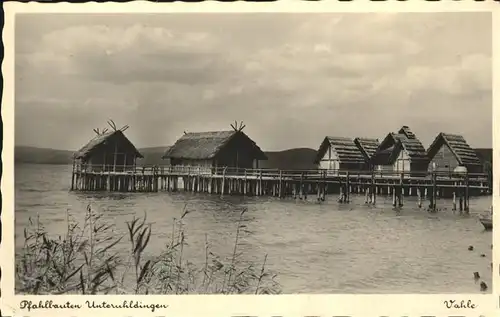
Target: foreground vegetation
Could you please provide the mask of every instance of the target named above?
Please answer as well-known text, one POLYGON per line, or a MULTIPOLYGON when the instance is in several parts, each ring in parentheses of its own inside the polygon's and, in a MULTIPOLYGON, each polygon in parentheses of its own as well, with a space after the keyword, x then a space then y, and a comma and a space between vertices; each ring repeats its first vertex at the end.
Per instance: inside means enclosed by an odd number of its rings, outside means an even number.
POLYGON ((267 254, 262 263, 256 264, 242 261, 239 249, 242 237, 246 231, 246 227, 243 223, 246 210, 241 211, 235 234, 234 246, 231 256, 223 258, 211 253, 207 234, 205 237, 204 262, 200 267, 187 259, 183 249, 188 245, 183 220, 188 213, 186 205, 179 219, 174 219, 170 237, 160 255, 149 256, 145 253, 151 237, 152 225, 146 222, 146 216, 142 219, 134 218, 126 223, 128 231, 126 235, 116 237, 114 225, 104 223, 102 216, 88 205, 83 225, 71 220, 67 212, 67 228, 64 237, 51 238, 38 218, 33 222, 30 218, 30 226, 24 230, 24 244, 21 251, 16 257, 16 292, 27 294, 186 294, 190 293, 205 294, 275 294, 280 292, 279 284, 275 281, 275 277, 266 268, 267 254), (122 240, 129 242, 128 252, 116 251, 123 246, 122 240))

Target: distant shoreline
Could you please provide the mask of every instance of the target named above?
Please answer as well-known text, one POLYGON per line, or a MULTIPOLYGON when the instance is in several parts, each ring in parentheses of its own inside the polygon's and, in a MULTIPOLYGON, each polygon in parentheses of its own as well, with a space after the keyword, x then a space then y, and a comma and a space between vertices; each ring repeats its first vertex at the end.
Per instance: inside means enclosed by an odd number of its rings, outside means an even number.
MULTIPOLYGON (((292 148, 292 149, 277 151, 264 151, 268 157, 268 161, 263 161, 263 168, 298 169, 315 169, 316 167, 313 163, 317 150, 309 148, 292 148)), ((63 165, 71 165, 74 151, 64 150, 60 150, 27 146, 15 146, 15 164, 63 165)), ((161 158, 164 153, 163 149, 169 146, 159 147, 143 148, 138 150, 144 155, 144 159, 139 161, 139 165, 167 165, 161 158)), ((492 165, 492 148, 476 148, 474 149, 480 160, 484 163, 488 162, 492 165)))
POLYGON ((34 162, 18 161, 14 161, 15 165, 46 165, 63 166, 70 166, 73 164, 69 163, 61 163, 43 162, 34 162))
MULTIPOLYGON (((316 165, 313 163, 317 151, 310 148, 295 148, 291 149, 278 151, 265 151, 268 161, 262 161, 261 168, 296 169, 316 169, 316 165)), ((51 165, 72 165, 72 159, 74 151, 32 147, 28 146, 15 146, 15 164, 28 164, 51 165)), ((167 146, 163 147, 156 147, 139 149, 144 158, 138 161, 138 165, 167 165, 162 157, 167 146)))

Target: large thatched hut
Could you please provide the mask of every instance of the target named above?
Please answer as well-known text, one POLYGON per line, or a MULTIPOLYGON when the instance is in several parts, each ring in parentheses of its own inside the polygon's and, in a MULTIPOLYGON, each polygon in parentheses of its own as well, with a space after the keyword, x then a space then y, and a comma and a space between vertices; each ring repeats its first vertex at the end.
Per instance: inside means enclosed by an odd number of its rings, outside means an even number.
POLYGON ((87 171, 92 171, 121 172, 134 169, 138 158, 143 158, 143 156, 125 135, 123 130, 116 130, 108 132, 99 133, 78 151, 74 155, 75 164, 81 169, 87 171))
POLYGON ((459 165, 465 167, 469 173, 483 173, 483 165, 476 153, 469 145, 463 136, 457 134, 439 133, 427 151, 430 162, 429 167, 429 171, 446 172, 452 173, 459 165))
POLYGON ((219 167, 227 167, 227 173, 236 172, 241 169, 259 168, 259 160, 267 160, 266 156, 256 143, 240 130, 236 129, 230 131, 196 132, 186 133, 180 138, 166 152, 162 158, 169 159, 171 166, 184 166, 196 167, 207 172, 219 167))

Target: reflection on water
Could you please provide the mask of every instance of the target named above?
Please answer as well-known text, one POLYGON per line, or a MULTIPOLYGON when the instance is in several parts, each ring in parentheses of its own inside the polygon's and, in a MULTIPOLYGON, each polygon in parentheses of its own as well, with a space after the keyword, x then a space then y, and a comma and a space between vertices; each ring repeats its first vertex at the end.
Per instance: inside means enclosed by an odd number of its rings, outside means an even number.
MULTIPOLYGON (((16 171, 16 236, 20 234, 30 218, 38 215, 51 233, 60 234, 65 230, 66 209, 74 216, 83 218, 85 208, 88 203, 103 211, 107 220, 115 223, 118 235, 126 232, 125 222, 135 216, 141 217, 146 213, 149 221, 153 223, 153 233, 148 252, 157 255, 169 238, 174 217, 179 217, 185 205, 190 212, 184 220, 188 245, 185 251, 188 257, 201 264, 204 259, 205 233, 215 253, 223 256, 231 254, 238 218, 243 207, 249 208, 245 219, 249 232, 244 236, 242 250, 245 259, 262 261, 267 253, 269 269, 276 271, 284 293, 478 293, 479 285, 473 280, 473 272, 479 272, 486 284, 491 285, 491 232, 484 231, 476 216, 491 206, 491 197, 470 198, 471 216, 451 212, 451 201, 438 201, 438 206, 443 209, 436 214, 430 214, 416 207, 416 200, 407 197, 402 211, 393 210, 390 197, 378 197, 377 207, 364 205, 364 197, 353 197, 353 202, 347 205, 339 205, 333 195, 320 205, 313 198, 309 201, 268 198, 217 197, 205 194, 173 193, 84 193, 68 192, 71 166, 18 165, 16 171), (474 251, 468 251, 469 244, 474 246, 474 251)), ((22 234, 15 239, 17 248, 23 242, 22 234)))

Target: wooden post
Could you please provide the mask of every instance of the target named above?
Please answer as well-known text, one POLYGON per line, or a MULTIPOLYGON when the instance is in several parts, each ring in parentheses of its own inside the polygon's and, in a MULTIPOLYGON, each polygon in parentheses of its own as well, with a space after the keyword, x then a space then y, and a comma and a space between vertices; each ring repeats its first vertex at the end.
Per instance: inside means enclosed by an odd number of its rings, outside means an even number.
POLYGON ((464 209, 463 206, 464 190, 463 183, 460 181, 459 183, 460 187, 458 191, 459 195, 459 209, 460 213, 462 213, 464 209))
POLYGON ((469 177, 468 172, 465 177, 465 195, 464 199, 465 203, 464 210, 468 215, 469 212, 469 203, 470 199, 469 186, 469 177))
POLYGON ((301 174, 299 186, 299 199, 302 199, 303 191, 303 171, 301 174))
POLYGON ((398 199, 399 207, 402 207, 403 205, 404 186, 404 172, 402 172, 400 176, 400 181, 399 192, 398 199))
POLYGON ((221 191, 221 196, 225 195, 224 194, 225 188, 225 181, 226 167, 224 167, 223 170, 222 180, 221 191))
POLYGON ((198 193, 202 191, 201 176, 201 169, 202 168, 198 167, 198 175, 196 176, 197 188, 198 189, 196 189, 198 193))
POLYGON ((363 187, 365 190, 365 204, 368 204, 371 199, 371 197, 370 188, 366 186, 363 186, 363 187))
POLYGON ((245 167, 244 171, 244 175, 243 194, 244 195, 246 196, 247 194, 247 171, 245 167))
POLYGON ((345 202, 348 203, 349 203, 350 199, 350 175, 348 171, 346 174, 346 180, 345 197, 345 202))
POLYGON ((279 192, 278 194, 280 199, 283 198, 282 185, 282 170, 280 170, 279 173, 279 192))
POLYGON ((323 171, 323 185, 322 196, 322 200, 325 201, 326 199, 326 195, 328 190, 328 186, 326 178, 327 177, 326 172, 327 171, 323 171))
POLYGON ((435 172, 433 172, 432 177, 432 201, 431 210, 432 212, 436 212, 437 204, 437 176, 435 172))
POLYGON ((321 190, 320 183, 319 179, 316 183, 317 199, 317 201, 320 201, 321 199, 321 190))
POLYGON ((393 207, 396 207, 397 204, 396 199, 396 189, 394 185, 392 188, 392 201, 393 207))
POLYGON ((263 195, 263 191, 262 178, 262 170, 260 170, 259 173, 259 195, 263 195))
POLYGON ((422 205, 422 191, 420 185, 417 189, 417 204, 420 209, 422 205))
POLYGON ((357 178, 355 180, 355 187, 354 191, 357 195, 358 194, 362 193, 363 188, 361 187, 360 182, 360 175, 358 171, 357 178))
POLYGON ((344 197, 342 196, 344 196, 343 191, 343 185, 341 181, 339 181, 339 196, 338 201, 342 203, 344 201, 344 197))
POLYGON ((454 182, 453 184, 453 188, 452 205, 452 211, 456 211, 457 208, 456 199, 457 182, 454 182))
POLYGON ((75 190, 74 189, 75 172, 75 158, 73 158, 72 168, 72 172, 71 187, 71 191, 75 190))
POLYGON ((375 175, 375 170, 373 170, 372 173, 372 204, 376 204, 377 191, 377 187, 375 175))
POLYGON ((304 195, 304 199, 307 200, 308 193, 310 189, 309 187, 310 185, 307 181, 307 172, 305 172, 304 175, 304 185, 303 185, 305 188, 304 195))
POLYGON ((154 177, 153 181, 154 181, 155 188, 154 189, 155 192, 158 192, 159 188, 158 187, 158 175, 159 173, 158 166, 155 166, 155 172, 153 177, 154 177))

